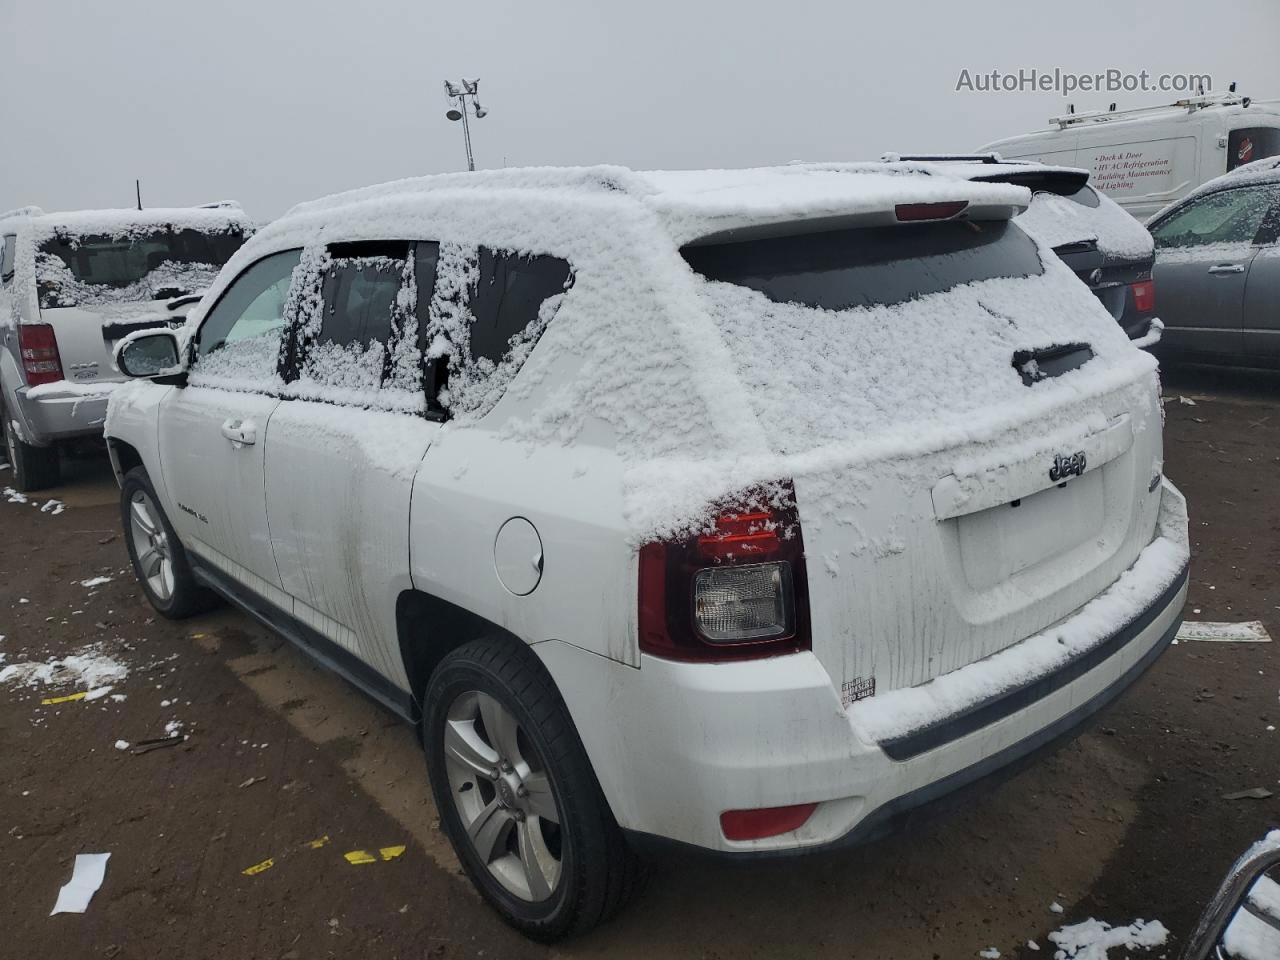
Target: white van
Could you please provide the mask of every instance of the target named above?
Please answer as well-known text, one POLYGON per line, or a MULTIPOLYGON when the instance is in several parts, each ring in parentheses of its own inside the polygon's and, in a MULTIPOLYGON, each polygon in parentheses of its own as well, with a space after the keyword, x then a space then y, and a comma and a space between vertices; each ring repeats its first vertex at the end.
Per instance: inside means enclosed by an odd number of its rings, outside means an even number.
POLYGON ((1092 171, 1092 185, 1143 221, 1201 184, 1243 164, 1280 154, 1280 100, 1259 101, 1233 94, 1190 97, 1168 105, 1132 109, 1076 113, 1051 118, 1052 129, 995 141, 980 148, 982 152, 995 151, 1006 159, 1027 159, 1049 164, 1082 167, 1092 171))

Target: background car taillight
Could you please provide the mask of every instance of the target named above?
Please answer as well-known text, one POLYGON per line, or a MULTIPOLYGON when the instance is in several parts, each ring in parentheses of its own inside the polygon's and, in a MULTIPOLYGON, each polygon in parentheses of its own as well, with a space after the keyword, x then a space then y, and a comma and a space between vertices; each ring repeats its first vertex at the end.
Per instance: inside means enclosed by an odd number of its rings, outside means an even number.
POLYGON ((801 531, 791 482, 784 482, 744 496, 720 509, 710 529, 684 540, 649 543, 641 548, 639 560, 639 641, 642 652, 676 660, 732 660, 772 656, 810 648, 808 599, 801 531))
POLYGON ((1154 280, 1147 280, 1129 285, 1133 295, 1135 309, 1140 312, 1150 312, 1154 310, 1154 280))
POLYGON ((27 383, 31 386, 63 380, 63 372, 53 327, 47 324, 20 324, 18 329, 20 353, 27 383))

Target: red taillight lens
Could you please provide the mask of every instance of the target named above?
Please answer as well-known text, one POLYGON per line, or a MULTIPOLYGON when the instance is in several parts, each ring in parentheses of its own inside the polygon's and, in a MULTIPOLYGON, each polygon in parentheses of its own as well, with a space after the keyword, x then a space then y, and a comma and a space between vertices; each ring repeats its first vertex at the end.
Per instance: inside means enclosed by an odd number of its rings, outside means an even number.
POLYGON ((732 841, 743 841, 767 838, 792 831, 804 825, 817 807, 817 803, 802 804, 778 807, 730 811, 722 813, 720 819, 722 830, 726 838, 732 841))
POLYGON ((1151 280, 1130 284, 1134 300, 1135 309, 1140 312, 1149 312, 1154 310, 1154 284, 1151 280))
POLYGON ((952 202, 942 202, 899 204, 895 206, 895 216, 900 221, 912 221, 948 219, 957 215, 967 207, 969 201, 954 201, 952 202))
POLYGON ((649 543, 639 550, 639 647, 647 654, 681 661, 750 659, 794 652, 810 647, 808 599, 802 539, 792 485, 786 481, 769 490, 746 495, 720 510, 710 529, 686 540, 649 543))
POLYGON ((47 324, 20 324, 19 329, 19 347, 27 382, 31 386, 58 381, 64 379, 56 340, 52 326, 47 324))

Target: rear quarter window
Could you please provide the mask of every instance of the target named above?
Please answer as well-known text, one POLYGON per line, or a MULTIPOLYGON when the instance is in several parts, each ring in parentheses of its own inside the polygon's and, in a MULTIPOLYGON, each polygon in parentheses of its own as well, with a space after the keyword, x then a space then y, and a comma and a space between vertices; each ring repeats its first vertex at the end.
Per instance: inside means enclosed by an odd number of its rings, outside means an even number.
POLYGON ((427 357, 443 362, 438 381, 438 399, 451 413, 481 415, 495 404, 518 371, 557 311, 560 301, 573 284, 573 269, 567 260, 549 255, 532 255, 488 248, 441 244, 436 291, 426 318, 427 357))
POLYGON ((891 305, 948 290, 961 284, 997 278, 1032 276, 1044 273, 1036 244, 1020 229, 1008 221, 947 221, 934 223, 863 228, 687 246, 680 251, 693 270, 708 280, 748 287, 779 303, 792 303, 828 310, 891 305))

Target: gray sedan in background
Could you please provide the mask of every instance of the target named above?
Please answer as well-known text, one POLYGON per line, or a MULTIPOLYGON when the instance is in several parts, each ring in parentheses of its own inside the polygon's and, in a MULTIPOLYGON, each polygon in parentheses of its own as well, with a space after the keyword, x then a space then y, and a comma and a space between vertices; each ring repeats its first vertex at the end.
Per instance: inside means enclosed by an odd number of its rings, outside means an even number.
POLYGON ((1171 360, 1280 368, 1280 158, 1273 157, 1247 165, 1213 180, 1153 217, 1148 226, 1156 245, 1154 281, 1157 310, 1166 327, 1157 354, 1171 360))

